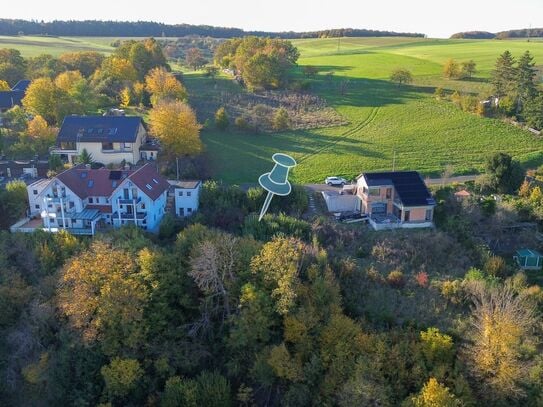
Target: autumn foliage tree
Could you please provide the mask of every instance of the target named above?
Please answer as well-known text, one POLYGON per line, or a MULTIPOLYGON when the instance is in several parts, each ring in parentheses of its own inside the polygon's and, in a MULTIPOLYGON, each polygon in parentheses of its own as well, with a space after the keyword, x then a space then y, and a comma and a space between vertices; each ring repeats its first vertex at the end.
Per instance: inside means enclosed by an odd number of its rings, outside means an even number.
POLYGON ((166 153, 173 157, 177 157, 185 155, 194 155, 200 153, 203 147, 200 137, 200 132, 201 126, 198 122, 194 112, 186 103, 179 101, 164 101, 157 104, 149 113, 149 121, 151 132, 159 139, 163 146, 166 153))
POLYGON ((74 330, 78 332, 85 343, 91 344, 97 342, 101 344, 104 352, 109 355, 114 355, 139 348, 144 337, 145 328, 142 322, 144 308, 147 297, 147 290, 138 275, 138 267, 133 257, 128 252, 116 249, 100 242, 95 242, 89 249, 71 261, 62 272, 58 294, 58 304, 61 311, 69 320, 74 330))
POLYGON ((149 73, 145 78, 145 83, 146 89, 151 95, 151 102, 154 106, 162 100, 177 100, 184 101, 187 97, 187 93, 185 88, 175 77, 172 73, 160 67, 161 68, 155 68, 149 72, 149 73))
POLYGON ((481 394, 491 402, 503 401, 509 398, 518 399, 526 395, 521 384, 528 373, 523 364, 522 347, 530 337, 530 332, 535 322, 535 309, 525 290, 517 294, 512 284, 508 283, 502 286, 492 287, 486 287, 480 283, 473 283, 471 289, 473 304, 473 312, 471 322, 470 341, 466 348, 466 353, 471 371, 474 377, 478 378, 481 386, 481 394))

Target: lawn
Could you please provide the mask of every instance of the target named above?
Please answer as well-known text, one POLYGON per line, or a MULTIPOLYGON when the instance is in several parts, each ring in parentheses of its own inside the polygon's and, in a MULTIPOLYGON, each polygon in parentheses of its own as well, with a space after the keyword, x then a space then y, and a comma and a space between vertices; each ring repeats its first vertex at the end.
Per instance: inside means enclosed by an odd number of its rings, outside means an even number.
POLYGON ((114 49, 109 45, 116 39, 112 38, 92 37, 59 37, 37 36, 0 36, 0 48, 11 48, 18 49, 24 57, 34 57, 45 53, 57 56, 64 53, 82 51, 94 51, 106 53, 110 53, 114 49))
MULTIPOLYGON (((261 173, 271 169, 271 154, 278 151, 291 154, 300 164, 293 170, 293 180, 300 183, 321 182, 326 176, 337 175, 352 178, 364 171, 381 170, 400 169, 415 169, 427 176, 438 176, 447 165, 452 165, 456 174, 468 174, 480 172, 488 155, 498 151, 508 152, 527 166, 543 165, 543 141, 529 133, 494 119, 482 118, 462 112, 449 102, 435 100, 433 93, 436 86, 467 92, 490 92, 488 77, 497 56, 507 48, 517 55, 528 49, 535 55, 537 62, 543 63, 543 43, 538 41, 488 41, 416 39, 410 38, 343 38, 294 41, 301 52, 300 65, 318 66, 320 73, 313 83, 313 91, 324 97, 351 124, 340 127, 272 134, 239 134, 229 131, 204 130, 203 135, 216 176, 227 182, 254 182, 261 173), (451 81, 442 78, 442 64, 449 58, 461 60, 474 59, 480 71, 473 80, 451 81), (412 71, 415 79, 413 85, 399 87, 388 80, 391 70, 401 66, 412 71), (349 81, 345 95, 339 91, 339 83, 349 81), (326 76, 330 72, 334 73, 331 80, 326 76)), ((190 92, 203 90, 201 75, 187 75, 187 85, 190 92)))

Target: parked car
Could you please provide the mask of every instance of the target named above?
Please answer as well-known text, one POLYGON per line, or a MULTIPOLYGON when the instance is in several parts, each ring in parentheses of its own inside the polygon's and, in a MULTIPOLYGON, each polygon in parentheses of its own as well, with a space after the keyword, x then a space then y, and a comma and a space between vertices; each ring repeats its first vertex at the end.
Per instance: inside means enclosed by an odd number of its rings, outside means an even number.
POLYGON ((325 184, 329 185, 330 186, 342 186, 348 183, 344 178, 333 176, 335 177, 327 177, 325 180, 325 184))

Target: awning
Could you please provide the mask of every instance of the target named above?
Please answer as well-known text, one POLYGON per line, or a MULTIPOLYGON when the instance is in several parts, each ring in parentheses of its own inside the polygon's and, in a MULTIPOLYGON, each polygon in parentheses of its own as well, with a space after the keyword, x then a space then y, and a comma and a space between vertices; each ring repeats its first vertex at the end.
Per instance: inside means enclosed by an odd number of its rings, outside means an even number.
POLYGON ((92 221, 100 217, 101 213, 99 209, 85 209, 82 211, 77 213, 72 216, 72 219, 84 220, 88 220, 92 221))

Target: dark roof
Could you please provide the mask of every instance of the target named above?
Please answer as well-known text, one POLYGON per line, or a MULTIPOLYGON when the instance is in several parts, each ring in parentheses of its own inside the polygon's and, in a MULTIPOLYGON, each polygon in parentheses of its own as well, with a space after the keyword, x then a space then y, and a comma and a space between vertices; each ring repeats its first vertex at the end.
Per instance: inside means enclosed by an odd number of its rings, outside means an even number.
POLYGON ((49 169, 48 161, 37 161, 33 160, 25 161, 2 160, 0 163, 0 176, 7 177, 7 169, 10 168, 11 177, 14 178, 19 177, 24 174, 24 168, 37 168, 38 177, 46 177, 49 169))
POLYGON ((85 142, 133 142, 136 140, 139 128, 142 123, 141 118, 136 116, 77 116, 66 116, 59 131, 57 138, 57 142, 74 142, 78 141, 85 142))
POLYGON ((22 104, 22 99, 24 98, 26 90, 29 85, 31 81, 29 80, 20 80, 11 90, 7 91, 0 91, 0 109, 10 109, 15 106, 22 104))
POLYGON ((26 92, 26 90, 30 84, 32 82, 29 80, 19 80, 12 89, 14 91, 19 91, 26 92))
POLYGON ((9 91, 0 91, 0 109, 10 109, 17 105, 21 105, 21 102, 25 95, 25 91, 16 91, 13 90, 9 91))
POLYGON ((104 196, 109 197, 121 184, 125 179, 129 179, 144 193, 153 200, 156 200, 169 186, 168 182, 158 174, 154 167, 150 164, 147 164, 135 170, 111 170, 103 168, 97 169, 90 169, 82 165, 77 166, 67 170, 57 175, 57 179, 63 183, 78 196, 82 199, 92 196, 104 196))
POLYGON ((373 186, 390 185, 390 181, 404 206, 422 206, 435 205, 435 202, 419 173, 415 171, 402 171, 398 172, 391 172, 369 173, 362 174, 369 186, 373 186), (387 182, 382 184, 379 182, 387 182))

